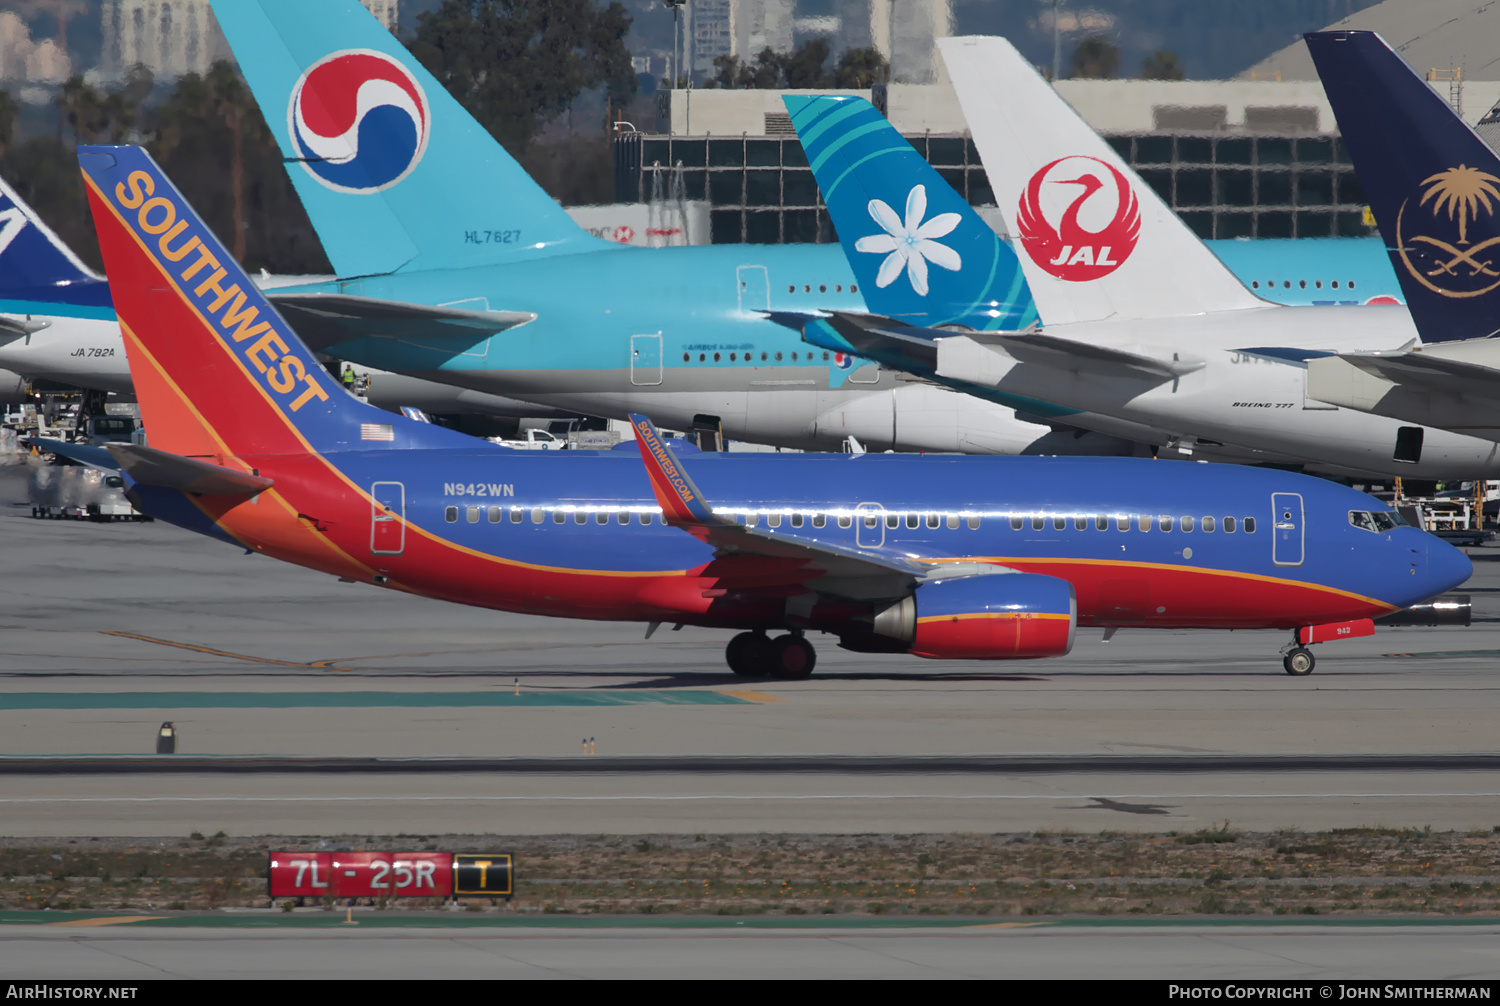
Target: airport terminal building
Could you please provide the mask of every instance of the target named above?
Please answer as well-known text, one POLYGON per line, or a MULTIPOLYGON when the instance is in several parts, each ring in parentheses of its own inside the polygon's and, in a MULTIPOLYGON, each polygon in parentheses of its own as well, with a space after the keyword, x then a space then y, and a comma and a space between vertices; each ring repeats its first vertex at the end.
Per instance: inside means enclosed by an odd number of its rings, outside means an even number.
MULTIPOLYGON (((1316 80, 1209 81, 1063 80, 1056 88, 1097 132, 1102 134, 1201 237, 1208 239, 1361 236, 1375 234, 1362 192, 1321 85, 1316 80)), ((615 139, 615 201, 631 203, 674 197, 708 201, 712 243, 828 242, 836 238, 781 99, 782 91, 675 90, 658 95, 658 116, 651 132, 626 131, 615 139)), ((891 85, 857 93, 873 101, 942 175, 976 207, 996 203, 951 85, 944 80, 930 85, 891 85)), ((1474 123, 1500 98, 1500 81, 1450 82, 1438 75, 1436 85, 1474 123)))

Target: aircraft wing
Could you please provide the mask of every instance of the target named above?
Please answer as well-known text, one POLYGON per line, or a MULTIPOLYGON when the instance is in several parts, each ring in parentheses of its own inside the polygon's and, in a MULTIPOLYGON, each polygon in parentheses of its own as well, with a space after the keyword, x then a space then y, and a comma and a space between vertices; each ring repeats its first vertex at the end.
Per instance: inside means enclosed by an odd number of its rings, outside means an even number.
POLYGON ((1500 399, 1500 369, 1467 361, 1450 359, 1423 352, 1406 352, 1392 355, 1366 354, 1339 354, 1339 359, 1367 373, 1407 387, 1411 390, 1449 395, 1460 394, 1483 398, 1500 399))
POLYGON ((638 445, 666 521, 716 548, 716 556, 706 573, 721 576, 728 589, 785 592, 788 587, 800 587, 841 597, 862 600, 904 596, 918 581, 941 572, 947 576, 963 575, 973 570, 867 553, 860 550, 804 538, 794 532, 747 527, 728 516, 715 513, 647 417, 632 414, 638 445))
POLYGON ((478 311, 438 306, 431 306, 345 294, 266 291, 266 295, 309 347, 317 352, 338 344, 369 337, 398 339, 429 348, 463 350, 495 334, 536 320, 534 312, 502 311, 478 311))

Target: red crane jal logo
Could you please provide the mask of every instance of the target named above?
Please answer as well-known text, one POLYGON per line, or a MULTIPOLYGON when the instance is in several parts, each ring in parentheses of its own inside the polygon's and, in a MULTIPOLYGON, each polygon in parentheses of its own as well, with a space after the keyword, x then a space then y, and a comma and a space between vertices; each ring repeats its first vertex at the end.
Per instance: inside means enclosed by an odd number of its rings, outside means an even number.
POLYGON ((1141 224, 1139 203, 1127 180, 1108 163, 1090 156, 1074 155, 1054 160, 1035 173, 1023 193, 1018 208, 1018 229, 1026 252, 1043 271, 1067 282, 1085 282, 1108 276, 1127 260, 1137 244, 1141 224))

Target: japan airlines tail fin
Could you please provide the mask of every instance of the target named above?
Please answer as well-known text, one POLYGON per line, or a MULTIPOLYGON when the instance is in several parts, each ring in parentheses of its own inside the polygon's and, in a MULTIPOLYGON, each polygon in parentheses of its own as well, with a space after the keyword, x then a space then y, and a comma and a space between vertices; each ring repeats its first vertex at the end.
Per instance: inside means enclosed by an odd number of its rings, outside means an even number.
POLYGON ((1425 342, 1487 337, 1500 332, 1500 188, 1500 157, 1458 117, 1447 102, 1375 33, 1366 31, 1335 31, 1306 34, 1305 38, 1415 322, 1425 342))
POLYGON ((64 242, 49 228, 4 180, 0 178, 0 312, 52 314, 69 316, 110 317, 110 300, 106 281, 84 264, 64 242))
POLYGON ((214 0, 214 12, 271 130, 288 161, 287 169, 334 269, 342 276, 381 274, 401 269, 460 268, 548 255, 617 247, 584 232, 370 12, 353 0, 214 0))
POLYGON ((940 39, 938 44, 1009 231, 1023 251, 1018 254, 1043 324, 1188 315, 1264 306, 1091 127, 1087 125, 1008 41, 998 38, 965 37, 940 39))
POLYGON ((134 146, 79 146, 81 166, 141 410, 154 449, 223 466, 237 456, 421 447, 475 447, 474 438, 374 408, 350 396, 302 343, 144 150, 134 146))
POLYGON ((1020 329, 1037 322, 1035 307, 1015 254, 870 103, 860 97, 789 95, 783 97, 867 304, 874 311, 918 327, 955 323, 978 329, 1020 329))

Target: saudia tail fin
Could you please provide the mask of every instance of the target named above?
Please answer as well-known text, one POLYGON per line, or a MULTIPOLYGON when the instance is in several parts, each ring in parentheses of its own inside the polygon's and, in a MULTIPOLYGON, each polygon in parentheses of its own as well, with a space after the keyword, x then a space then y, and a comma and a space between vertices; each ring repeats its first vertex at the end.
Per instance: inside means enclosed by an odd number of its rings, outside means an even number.
POLYGON ((38 217, 9 184, 0 178, 0 312, 110 318, 112 314, 107 282, 87 267, 58 236, 38 217))
POLYGON ((788 95, 784 99, 866 302, 872 310, 919 327, 958 322, 977 329, 1018 329, 1036 322, 1036 312, 1016 255, 869 102, 860 97, 788 95))
POLYGON ((80 162, 137 394, 153 448, 224 465, 224 457, 414 447, 473 447, 476 441, 461 434, 378 410, 350 396, 306 348, 145 151, 133 146, 79 146, 80 162))
POLYGON ((364 7, 353 0, 213 0, 216 17, 283 152, 291 178, 336 272, 345 276, 380 274, 401 269, 454 268, 613 246, 588 234, 550 197, 364 7))
POLYGON ((1044 324, 1117 318, 1138 319, 1264 306, 1203 244, 1171 210, 1068 105, 1009 42, 999 38, 944 38, 938 43, 1007 227, 1022 249, 1018 254, 1044 324))
POLYGON ((1500 332, 1500 189, 1500 158, 1406 62, 1372 31, 1334 31, 1305 36, 1365 194, 1380 229, 1410 312, 1425 342, 1490 336, 1500 332))

